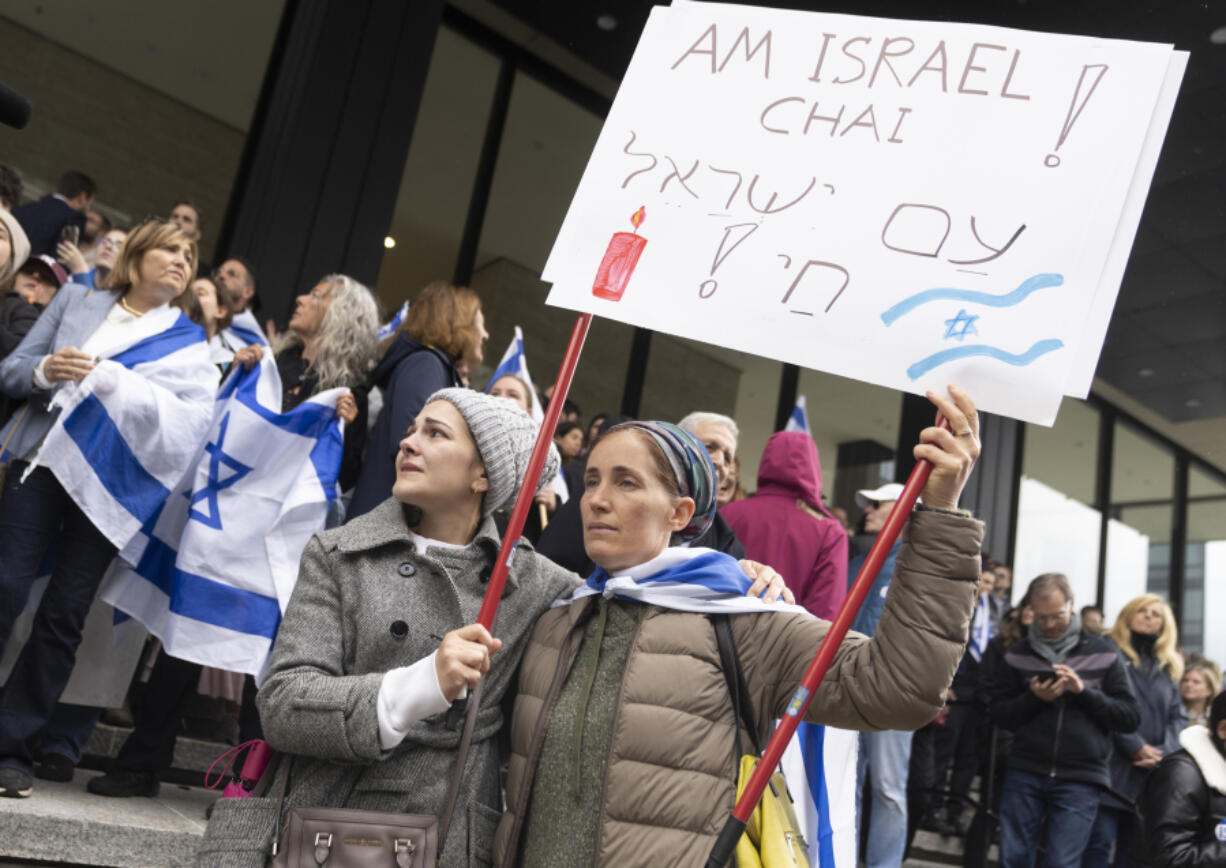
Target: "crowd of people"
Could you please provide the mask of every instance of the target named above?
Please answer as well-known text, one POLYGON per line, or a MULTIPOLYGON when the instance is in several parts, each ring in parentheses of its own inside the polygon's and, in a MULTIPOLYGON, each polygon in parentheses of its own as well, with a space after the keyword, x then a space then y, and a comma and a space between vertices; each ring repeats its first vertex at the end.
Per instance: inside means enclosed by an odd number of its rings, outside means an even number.
MULTIPOLYGON (((279 765, 285 799, 224 799, 213 814, 200 865, 263 865, 289 808, 330 806, 447 815, 442 864, 569 865, 701 863, 733 799, 742 722, 724 682, 719 618, 725 618, 762 738, 780 716, 903 488, 893 481, 857 492, 854 504, 828 504, 816 442, 806 432, 782 431, 767 440, 755 481, 741 478, 736 420, 699 409, 672 423, 597 413, 584 426, 579 405, 567 398, 492 637, 475 618, 540 423, 533 411, 551 399, 513 373, 479 384, 488 334, 478 294, 439 280, 416 292, 401 323, 380 341, 380 309, 371 290, 345 274, 327 274, 298 297, 284 331, 258 321, 257 263, 231 255, 211 269, 198 260, 203 217, 189 198, 171 202, 168 217, 119 228, 92 207, 97 185, 82 172, 66 172, 53 195, 24 205, 16 174, 0 165, 0 390, 6 475, 0 514, 0 649, 40 574, 51 578, 0 697, 0 796, 28 797, 36 779, 68 780, 103 709, 61 704, 87 614, 116 550, 36 457, 58 414, 57 390, 87 380, 107 351, 160 311, 178 308, 200 331, 208 362, 168 382, 124 380, 122 388, 148 389, 177 421, 155 436, 204 437, 198 418, 233 365, 251 369, 270 353, 282 385, 282 411, 339 386, 336 413, 346 423, 338 479, 344 505, 309 543, 262 682, 218 674, 149 646, 129 735, 108 773, 89 780, 88 791, 106 797, 156 796, 187 702, 209 681, 240 707, 238 738, 267 740, 292 760, 279 765), (482 702, 463 750, 464 698, 480 686, 482 702), (469 754, 456 795, 447 788, 460 749, 469 754)), ((929 395, 951 427, 924 429, 914 453, 936 467, 807 714, 807 720, 861 731, 856 793, 866 866, 899 866, 917 829, 966 838, 965 865, 983 865, 996 838, 1001 866, 1226 865, 1226 815, 1226 705, 1216 664, 1181 652, 1170 606, 1148 593, 1127 603, 1106 630, 1101 609, 1077 604, 1064 574, 1040 574, 1014 602, 1010 568, 980 551, 983 528, 957 501, 979 453, 978 418, 969 395, 929 395)))

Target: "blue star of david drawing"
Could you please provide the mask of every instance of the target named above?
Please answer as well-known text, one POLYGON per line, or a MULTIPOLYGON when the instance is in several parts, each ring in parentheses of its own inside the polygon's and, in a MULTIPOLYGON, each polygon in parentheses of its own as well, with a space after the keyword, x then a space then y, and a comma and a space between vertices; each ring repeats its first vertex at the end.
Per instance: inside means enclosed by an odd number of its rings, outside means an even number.
POLYGON ((230 416, 228 412, 220 424, 216 443, 209 443, 204 450, 210 455, 208 480, 205 487, 190 494, 189 517, 215 529, 222 530, 222 524, 219 512, 218 497, 219 492, 233 485, 249 473, 253 468, 242 463, 224 452, 224 442, 230 416), (234 471, 224 479, 220 476, 222 465, 234 471), (196 505, 202 501, 206 502, 207 512, 196 509, 196 505))
POLYGON ((979 317, 978 315, 970 315, 962 308, 955 317, 944 321, 947 328, 944 339, 954 338, 960 342, 968 335, 979 334, 974 324, 979 317), (957 330, 960 325, 961 329, 957 330))

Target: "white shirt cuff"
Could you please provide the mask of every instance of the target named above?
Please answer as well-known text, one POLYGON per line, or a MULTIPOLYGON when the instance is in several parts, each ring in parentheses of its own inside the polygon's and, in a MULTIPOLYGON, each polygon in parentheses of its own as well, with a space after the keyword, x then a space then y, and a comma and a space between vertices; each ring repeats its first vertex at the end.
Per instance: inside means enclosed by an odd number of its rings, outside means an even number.
POLYGON ((47 390, 51 389, 53 384, 46 378, 44 371, 44 367, 49 356, 44 356, 34 368, 32 378, 32 383, 34 388, 40 390, 47 390))
POLYGON ((410 725, 415 722, 446 711, 451 704, 444 695, 439 684, 435 664, 435 653, 408 666, 390 670, 383 677, 377 699, 377 715, 381 748, 391 750, 402 742, 410 725))

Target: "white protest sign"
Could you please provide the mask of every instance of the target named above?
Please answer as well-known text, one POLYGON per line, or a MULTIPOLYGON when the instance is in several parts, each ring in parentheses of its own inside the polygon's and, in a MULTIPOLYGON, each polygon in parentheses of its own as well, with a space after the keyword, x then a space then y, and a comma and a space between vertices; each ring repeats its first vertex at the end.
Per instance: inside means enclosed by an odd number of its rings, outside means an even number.
POLYGON ((1114 296, 1135 225, 1120 220, 1126 205, 1142 205, 1150 173, 1143 172, 1151 128, 1160 144, 1172 93, 1180 71, 1169 46, 1036 33, 975 25, 904 21, 689 2, 653 10, 544 271, 552 304, 917 393, 957 381, 987 410, 1050 425, 1063 392, 1094 367, 1114 296), (1104 319, 1097 335, 1090 317, 1104 319))

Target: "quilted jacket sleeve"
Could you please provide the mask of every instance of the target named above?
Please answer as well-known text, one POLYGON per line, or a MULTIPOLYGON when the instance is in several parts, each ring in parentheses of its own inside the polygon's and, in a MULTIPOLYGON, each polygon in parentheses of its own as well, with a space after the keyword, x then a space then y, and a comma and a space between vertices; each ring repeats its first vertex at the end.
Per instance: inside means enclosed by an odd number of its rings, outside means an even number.
MULTIPOLYGON (((859 730, 916 729, 931 720, 943 706, 944 696, 963 653, 975 598, 983 524, 971 518, 932 511, 917 511, 909 522, 910 537, 899 553, 880 622, 872 640, 850 632, 841 644, 806 716, 808 721, 859 730)), ((804 671, 829 629, 829 622, 803 617, 764 614, 732 619, 738 647, 757 704, 775 718, 783 714, 804 671)))

